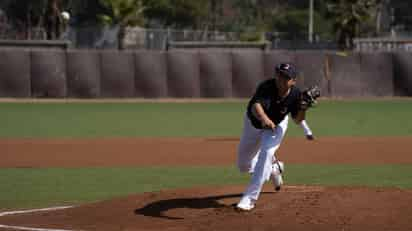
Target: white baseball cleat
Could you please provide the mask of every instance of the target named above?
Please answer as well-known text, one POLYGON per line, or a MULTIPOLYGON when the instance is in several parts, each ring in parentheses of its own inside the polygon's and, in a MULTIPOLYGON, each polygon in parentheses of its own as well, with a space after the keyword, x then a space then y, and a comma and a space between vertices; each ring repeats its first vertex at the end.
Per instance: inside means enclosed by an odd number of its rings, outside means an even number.
POLYGON ((280 190, 282 185, 283 185, 283 181, 282 174, 284 170, 284 163, 280 161, 277 161, 272 164, 272 168, 271 179, 276 191, 278 191, 280 190))
POLYGON ((240 211, 251 211, 255 206, 255 200, 248 198, 250 197, 244 196, 243 196, 239 203, 236 205, 236 209, 240 211))

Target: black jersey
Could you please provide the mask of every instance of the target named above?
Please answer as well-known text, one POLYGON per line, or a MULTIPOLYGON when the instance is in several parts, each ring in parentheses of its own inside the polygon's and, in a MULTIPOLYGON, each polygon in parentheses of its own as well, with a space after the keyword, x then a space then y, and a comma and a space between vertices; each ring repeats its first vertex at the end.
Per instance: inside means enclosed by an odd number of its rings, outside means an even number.
POLYGON ((261 121, 257 118, 256 118, 252 112, 252 106, 257 102, 261 104, 264 111, 267 115, 276 125, 280 123, 285 117, 290 112, 293 118, 297 115, 299 108, 299 104, 301 92, 297 87, 293 86, 291 89, 289 94, 284 98, 278 97, 278 89, 276 79, 268 79, 259 84, 256 91, 254 95, 251 99, 248 104, 247 110, 247 114, 252 123, 255 128, 262 129, 261 121))

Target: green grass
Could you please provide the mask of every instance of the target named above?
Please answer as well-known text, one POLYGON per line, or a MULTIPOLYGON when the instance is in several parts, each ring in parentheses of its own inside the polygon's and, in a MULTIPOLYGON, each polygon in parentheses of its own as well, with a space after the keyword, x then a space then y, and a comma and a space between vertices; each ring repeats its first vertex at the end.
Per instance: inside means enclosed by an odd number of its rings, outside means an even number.
MULTIPOLYGON (((0 138, 36 137, 34 138, 49 137, 55 138, 64 137, 182 137, 239 136, 242 128, 242 119, 246 102, 201 103, 65 103, 0 103, 0 138)), ((322 101, 318 106, 309 112, 307 118, 310 126, 317 136, 412 136, 412 123, 408 123, 412 115, 412 100, 386 100, 384 101, 322 101)), ((290 122, 288 136, 302 136, 302 130, 290 122)))
POLYGON ((242 105, 234 103, 210 104, 189 104, 151 103, 62 103, 48 103, 44 104, 0 104, 0 123, 4 123, 0 132, 0 137, 117 137, 139 137, 146 136, 153 137, 196 136, 234 135, 240 132, 239 127, 242 105))
MULTIPOLYGON (((75 204, 106 199, 119 196, 124 196, 137 193, 184 187, 215 185, 232 185, 247 184, 249 179, 248 174, 240 174, 234 167, 185 167, 163 168, 158 167, 154 168, 89 168, 67 169, 0 169, 0 184, 2 188, 0 192, 0 208, 7 209, 41 207, 56 205, 75 204)), ((412 165, 378 165, 374 166, 368 165, 309 165, 291 164, 286 166, 285 180, 288 185, 323 185, 330 186, 334 185, 383 187, 412 188, 412 165)))
MULTIPOLYGON (((207 103, 28 103, 0 103, 0 138, 21 138, 25 137, 44 138, 59 138, 72 137, 76 138, 99 137, 204 137, 226 136, 239 137, 242 127, 242 119, 246 102, 207 103)), ((167 189, 209 185, 246 184, 249 177, 239 174, 233 167, 188 167, 174 168, 159 167, 155 168, 87 168, 65 169, 58 168, 28 169, 0 169, 0 209, 43 207, 53 205, 74 204, 105 199, 137 193, 167 189)), ((316 136, 412 136, 412 131, 412 100, 360 101, 333 101, 325 100, 308 113, 308 121, 316 136)), ((352 165, 287 165, 286 180, 287 184, 368 186, 412 188, 412 165, 382 165, 378 166, 368 165, 364 166, 352 165)), ((288 136, 302 136, 302 129, 290 123, 288 136)), ((8 150, 3 148, 2 153, 8 150)))
POLYGON ((337 165, 301 164, 297 164, 295 165, 287 165, 286 178, 288 183, 293 184, 324 185, 322 186, 357 186, 380 187, 390 187, 408 189, 412 189, 412 165, 403 164, 389 165, 337 165))
POLYGON ((0 169, 0 183, 2 190, 0 190, 0 208, 23 208, 40 207, 65 204, 73 204, 105 199, 120 196, 144 192, 156 191, 166 189, 190 187, 196 185, 223 185, 229 182, 234 183, 242 182, 242 177, 233 168, 217 167, 176 167, 172 168, 162 167, 155 167, 149 168, 77 168, 73 169, 57 168, 31 169, 0 169))

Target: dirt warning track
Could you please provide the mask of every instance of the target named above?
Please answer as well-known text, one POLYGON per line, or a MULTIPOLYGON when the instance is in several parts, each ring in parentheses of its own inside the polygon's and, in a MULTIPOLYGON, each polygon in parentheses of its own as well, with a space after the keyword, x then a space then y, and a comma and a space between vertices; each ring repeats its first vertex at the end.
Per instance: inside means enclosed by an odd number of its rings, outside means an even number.
MULTIPOLYGON (((234 165, 236 158, 236 150, 239 138, 118 138, 106 139, 0 139, 1 154, 0 167, 68 167, 141 166, 181 166, 188 165, 192 166, 203 165, 234 165)), ((311 163, 334 164, 339 163, 372 164, 412 163, 412 154, 411 149, 412 137, 361 137, 357 138, 345 137, 320 138, 312 142, 301 138, 291 138, 287 137, 276 155, 286 163, 311 163)))

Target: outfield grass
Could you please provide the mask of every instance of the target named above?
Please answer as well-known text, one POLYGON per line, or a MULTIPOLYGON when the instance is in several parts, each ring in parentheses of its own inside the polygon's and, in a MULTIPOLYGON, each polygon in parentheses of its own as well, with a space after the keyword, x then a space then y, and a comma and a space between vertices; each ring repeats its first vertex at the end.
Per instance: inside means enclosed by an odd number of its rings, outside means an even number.
MULTIPOLYGON (((242 119, 246 102, 192 103, 0 103, 0 138, 38 137, 79 137, 172 137, 239 136, 242 128, 242 119)), ((308 113, 307 120, 317 136, 412 136, 412 125, 409 121, 412 116, 412 100, 386 100, 382 101, 323 101, 308 113)), ((288 135, 293 136, 303 135, 301 129, 291 123, 288 135)))
MULTIPOLYGON (((246 185, 249 179, 247 174, 240 174, 234 167, 184 167, 164 168, 155 167, 151 168, 90 168, 68 169, 0 169, 0 182, 2 189, 0 193, 0 208, 5 209, 44 207, 56 205, 76 204, 138 193, 185 187, 215 185, 246 185)), ((308 165, 292 164, 286 166, 285 180, 288 185, 317 185, 336 186, 340 185, 351 186, 358 186, 412 188, 412 165, 378 165, 374 166, 340 165, 308 165)))
MULTIPOLYGON (((207 103, 21 103, 0 103, 0 138, 21 138, 25 137, 44 138, 56 138, 73 137, 77 138, 96 137, 212 137, 224 136, 239 137, 241 130, 243 114, 246 102, 207 103)), ((233 167, 133 168, 24 169, 0 169, 0 209, 43 207, 52 205, 73 204, 98 200, 135 193, 167 189, 209 185, 246 184, 248 180, 247 176, 240 175, 233 167)), ((308 121, 316 136, 412 136, 412 125, 409 121, 412 116, 412 100, 362 101, 328 101, 323 101, 308 113, 308 121)), ((346 185, 412 188, 412 165, 404 165, 359 166, 353 165, 287 165, 286 180, 287 184, 326 185, 346 185)), ((288 136, 302 136, 302 130, 298 127, 290 124, 288 136)))
POLYGON ((0 104, 0 120, 5 125, 0 131, 0 137, 86 137, 138 137, 147 136, 151 137, 198 136, 224 136, 235 135, 240 132, 240 120, 243 105, 239 103, 190 103, 186 104, 154 103, 76 103, 16 104, 7 104, 0 104))

